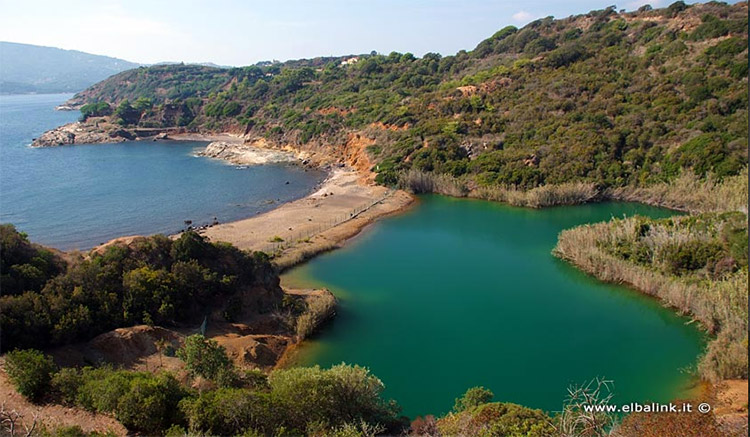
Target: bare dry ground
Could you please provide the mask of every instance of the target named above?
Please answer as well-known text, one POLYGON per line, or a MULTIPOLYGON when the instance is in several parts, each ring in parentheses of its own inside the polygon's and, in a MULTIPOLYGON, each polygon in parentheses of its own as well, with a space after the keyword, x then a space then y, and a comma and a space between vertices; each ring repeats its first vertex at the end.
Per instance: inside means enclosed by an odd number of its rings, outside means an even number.
MULTIPOLYGON (((41 424, 50 429, 62 426, 79 426, 86 432, 98 431, 103 433, 111 431, 120 436, 128 435, 125 427, 112 417, 101 414, 92 413, 79 408, 74 408, 53 404, 43 404, 39 405, 33 404, 25 399, 17 392, 10 382, 4 370, 0 369, 0 402, 7 413, 13 410, 23 416, 17 426, 20 431, 24 430, 24 425, 31 427, 35 416, 38 420, 37 428, 41 424)), ((20 433, 25 435, 25 431, 20 433)))

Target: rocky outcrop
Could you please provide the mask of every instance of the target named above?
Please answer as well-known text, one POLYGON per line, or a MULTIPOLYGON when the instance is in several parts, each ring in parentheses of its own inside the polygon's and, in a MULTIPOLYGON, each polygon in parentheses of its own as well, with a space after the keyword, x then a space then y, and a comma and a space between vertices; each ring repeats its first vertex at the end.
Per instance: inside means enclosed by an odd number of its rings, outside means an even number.
POLYGON ((150 129, 140 128, 126 128, 109 122, 104 119, 94 119, 83 122, 75 122, 64 125, 46 132, 32 142, 31 147, 52 147, 65 145, 110 143, 146 139, 169 139, 169 135, 183 133, 185 128, 154 128, 150 129))
POLYGON ((110 125, 99 126, 94 124, 76 122, 67 124, 46 132, 39 137, 33 140, 32 147, 50 147, 75 144, 106 143, 126 141, 126 140, 135 138, 133 134, 122 128, 116 128, 110 125))
POLYGON ((237 143, 233 143, 222 141, 216 141, 211 143, 203 150, 197 153, 197 155, 211 158, 220 159, 236 165, 257 165, 274 163, 293 162, 298 162, 299 160, 294 154, 286 151, 266 149, 249 144, 237 143))

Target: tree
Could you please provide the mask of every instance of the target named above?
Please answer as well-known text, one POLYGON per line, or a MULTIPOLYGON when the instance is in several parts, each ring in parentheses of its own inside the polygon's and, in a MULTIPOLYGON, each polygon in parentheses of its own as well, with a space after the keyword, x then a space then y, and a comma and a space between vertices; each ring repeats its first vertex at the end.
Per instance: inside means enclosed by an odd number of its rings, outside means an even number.
POLYGON ((202 335, 196 334, 186 338, 185 345, 177 351, 177 356, 185 362, 188 370, 192 376, 201 376, 210 380, 215 380, 221 373, 231 369, 232 364, 226 354, 225 349, 214 340, 207 339, 202 335))
POLYGON ((132 106, 127 99, 122 101, 114 112, 114 117, 117 123, 123 125, 131 125, 135 124, 140 120, 141 112, 132 106))
POLYGON ((14 385, 19 393, 31 401, 37 401, 41 399, 44 394, 48 392, 51 377, 57 368, 50 357, 37 350, 31 349, 24 350, 15 350, 6 354, 5 369, 11 381, 14 385))
POLYGON ((83 105, 80 109, 81 115, 80 119, 84 121, 90 117, 104 116, 112 114, 112 109, 110 105, 106 102, 100 101, 83 105))

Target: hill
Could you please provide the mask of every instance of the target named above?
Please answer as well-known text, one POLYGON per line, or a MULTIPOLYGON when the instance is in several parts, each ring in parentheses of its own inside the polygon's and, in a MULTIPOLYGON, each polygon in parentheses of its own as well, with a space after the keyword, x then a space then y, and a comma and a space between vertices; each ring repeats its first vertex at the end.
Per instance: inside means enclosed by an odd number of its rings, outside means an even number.
POLYGON ((439 183, 422 184, 424 178, 403 178, 407 173, 438 175, 458 192, 483 190, 485 198, 496 189, 528 190, 545 185, 586 182, 598 190, 616 187, 645 187, 672 181, 687 174, 718 180, 740 173, 747 163, 747 2, 730 5, 716 2, 690 5, 679 1, 662 10, 645 7, 627 14, 612 7, 558 20, 550 17, 534 21, 521 29, 507 26, 471 50, 444 57, 433 53, 417 58, 408 53, 373 54, 338 58, 319 58, 277 64, 228 69, 193 66, 158 66, 122 72, 78 94, 71 103, 108 102, 103 114, 114 111, 113 120, 124 126, 163 127, 177 125, 204 132, 231 131, 252 138, 264 138, 271 144, 326 152, 333 156, 345 156, 350 135, 364 135, 375 142, 366 148, 380 183, 422 185, 433 191, 450 191, 439 183))
POLYGON ((90 54, 79 51, 0 41, 0 93, 5 94, 77 92, 116 73, 137 67, 138 64, 115 58, 90 54))

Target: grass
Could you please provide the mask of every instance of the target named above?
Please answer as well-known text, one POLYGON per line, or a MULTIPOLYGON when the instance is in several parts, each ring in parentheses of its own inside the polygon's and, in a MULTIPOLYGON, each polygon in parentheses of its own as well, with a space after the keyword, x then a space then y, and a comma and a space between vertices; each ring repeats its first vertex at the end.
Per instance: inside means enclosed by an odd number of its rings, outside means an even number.
POLYGON ((529 190, 500 186, 478 186, 470 181, 444 174, 429 173, 412 169, 399 174, 398 187, 417 194, 424 193, 434 193, 458 197, 469 197, 506 203, 515 206, 538 208, 561 205, 572 205, 607 200, 633 201, 692 213, 707 212, 738 211, 747 213, 748 189, 748 170, 746 166, 739 175, 727 177, 721 181, 709 174, 706 178, 700 178, 690 171, 685 171, 673 181, 642 187, 631 186, 600 189, 592 182, 573 182, 543 185, 529 190))
POLYGON ((545 185, 528 190, 521 190, 496 186, 490 187, 480 187, 471 192, 471 197, 487 200, 499 201, 515 206, 538 208, 560 205, 572 205, 586 203, 600 199, 600 193, 593 183, 579 182, 572 182, 555 185, 545 185))
POLYGON ((472 184, 446 174, 427 173, 413 169, 399 174, 399 187, 417 194, 422 193, 434 193, 457 197, 469 197, 487 200, 503 202, 515 206, 538 208, 557 205, 570 205, 584 203, 599 199, 600 193, 594 184, 579 182, 554 185, 546 185, 527 190, 499 186, 468 188, 472 184))
POLYGON ((720 181, 709 174, 703 181, 692 172, 685 171, 673 181, 640 188, 636 187, 622 187, 609 190, 605 193, 607 197, 617 200, 634 201, 693 213, 704 212, 739 211, 747 213, 748 195, 748 169, 746 166, 739 175, 727 177, 720 181))

